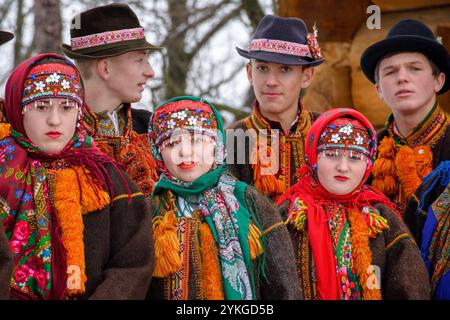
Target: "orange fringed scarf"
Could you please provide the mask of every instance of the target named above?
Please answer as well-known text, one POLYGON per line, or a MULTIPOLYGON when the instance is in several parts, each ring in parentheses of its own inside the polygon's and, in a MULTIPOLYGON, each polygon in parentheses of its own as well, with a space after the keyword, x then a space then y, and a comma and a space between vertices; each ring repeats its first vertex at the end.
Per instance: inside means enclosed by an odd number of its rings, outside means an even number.
POLYGON ((67 296, 76 296, 84 293, 87 279, 85 272, 85 263, 83 233, 84 228, 82 215, 105 208, 110 202, 110 198, 108 193, 101 189, 90 179, 86 170, 80 167, 73 167, 73 169, 51 170, 55 177, 55 182, 53 198, 56 212, 59 220, 61 233, 61 240, 63 245, 67 252, 67 270, 68 274, 67 289, 67 296))
POLYGON ((283 181, 275 176, 276 172, 272 172, 272 174, 267 174, 271 169, 272 164, 270 160, 272 156, 272 150, 270 146, 266 145, 262 147, 255 147, 252 152, 251 159, 252 159, 251 164, 253 171, 253 176, 254 186, 264 194, 267 196, 275 197, 275 198, 282 194, 284 188, 283 181), (266 157, 267 161, 263 162, 261 158, 262 156, 266 157))
POLYGON ((209 226, 205 223, 200 224, 200 234, 202 247, 201 252, 202 261, 201 266, 202 271, 203 295, 206 300, 224 300, 224 296, 222 284, 222 274, 220 268, 220 262, 218 258, 219 254, 215 240, 209 226))
POLYGON ((377 159, 374 164, 372 173, 374 178, 372 184, 376 188, 388 196, 392 197, 398 193, 397 180, 399 184, 401 193, 400 205, 404 205, 422 182, 422 179, 432 171, 432 164, 433 158, 432 153, 427 146, 417 146, 413 149, 407 146, 400 147, 397 152, 393 137, 385 137, 381 142, 379 148, 379 154, 377 159))
POLYGON ((357 276, 359 277, 359 283, 362 289, 362 296, 364 300, 381 300, 380 282, 372 272, 371 261, 372 263, 372 253, 369 246, 369 238, 370 230, 360 211, 355 210, 351 210, 347 217, 349 221, 352 245, 352 254, 353 262, 357 276), (370 282, 371 286, 367 286, 370 282))

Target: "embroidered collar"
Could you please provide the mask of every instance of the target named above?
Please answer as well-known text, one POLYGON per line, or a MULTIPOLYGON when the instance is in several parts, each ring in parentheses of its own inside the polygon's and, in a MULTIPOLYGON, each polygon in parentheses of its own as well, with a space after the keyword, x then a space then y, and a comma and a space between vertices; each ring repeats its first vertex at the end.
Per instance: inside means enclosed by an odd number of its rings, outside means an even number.
POLYGON ((94 137, 98 137, 107 138, 112 137, 116 138, 119 136, 124 138, 129 141, 132 128, 131 104, 123 104, 115 110, 118 118, 118 122, 119 132, 115 130, 112 120, 106 111, 105 112, 97 113, 93 112, 87 105, 83 114, 83 123, 89 135, 94 137))
POLYGON ((393 114, 389 115, 386 124, 386 128, 390 136, 394 138, 395 144, 400 145, 407 145, 412 148, 421 145, 426 145, 430 148, 434 146, 441 136, 442 130, 444 130, 449 121, 446 114, 445 114, 437 103, 435 105, 426 117, 405 137, 401 136, 395 126, 395 122, 393 114))
POLYGON ((261 114, 258 101, 255 101, 253 107, 253 111, 250 117, 254 127, 258 129, 267 129, 268 132, 275 129, 279 130, 281 134, 287 136, 294 135, 299 132, 302 132, 307 122, 306 116, 308 112, 304 110, 300 100, 299 101, 297 116, 291 125, 289 130, 287 134, 282 128, 281 124, 279 122, 270 120, 266 118, 261 114))

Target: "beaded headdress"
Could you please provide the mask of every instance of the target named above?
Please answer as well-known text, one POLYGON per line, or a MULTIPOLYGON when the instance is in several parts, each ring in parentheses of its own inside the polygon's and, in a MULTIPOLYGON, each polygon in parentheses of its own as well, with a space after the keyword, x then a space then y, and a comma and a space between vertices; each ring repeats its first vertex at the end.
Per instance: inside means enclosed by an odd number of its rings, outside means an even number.
POLYGON ((58 63, 51 63, 34 66, 29 72, 24 83, 24 88, 22 102, 23 106, 39 99, 52 98, 65 98, 77 102, 80 106, 83 102, 82 95, 82 88, 79 77, 74 67, 58 63))
POLYGON ((333 120, 324 128, 320 135, 317 148, 317 152, 329 149, 346 149, 360 152, 368 156, 371 154, 372 146, 372 140, 367 129, 359 120, 345 117, 341 117, 333 120))

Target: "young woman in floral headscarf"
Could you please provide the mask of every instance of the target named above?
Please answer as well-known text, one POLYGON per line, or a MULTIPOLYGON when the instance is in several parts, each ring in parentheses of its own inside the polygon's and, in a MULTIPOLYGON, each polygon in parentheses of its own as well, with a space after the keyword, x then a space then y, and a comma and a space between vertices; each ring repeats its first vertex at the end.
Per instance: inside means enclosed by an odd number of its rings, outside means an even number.
POLYGON ((78 124, 83 108, 84 91, 79 73, 71 62, 57 54, 41 54, 23 62, 12 72, 6 86, 5 114, 9 124, 0 124, 0 197, 5 200, 1 203, 0 214, 13 257, 13 272, 10 278, 10 297, 14 299, 56 299, 77 298, 110 299, 144 298, 153 271, 150 210, 142 195, 128 177, 111 159, 96 148, 93 141, 78 124))
POLYGON ((417 247, 411 235, 395 210, 395 206, 380 192, 364 184, 371 171, 373 159, 376 151, 376 141, 375 130, 367 119, 360 113, 352 109, 333 109, 322 114, 312 126, 307 136, 305 152, 309 163, 299 170, 299 181, 278 200, 283 216, 287 221, 292 241, 297 252, 297 265, 299 272, 299 281, 306 299, 346 300, 375 299, 428 299, 430 290, 426 272, 417 247))
POLYGON ((294 256, 288 233, 275 207, 253 188, 239 181, 227 173, 225 167, 225 150, 223 125, 219 113, 206 101, 193 97, 179 97, 168 101, 157 109, 151 119, 149 133, 157 166, 161 174, 155 187, 153 200, 156 207, 154 219, 155 269, 149 294, 151 299, 168 299, 172 300, 211 299, 297 299, 301 297, 295 269, 294 256))

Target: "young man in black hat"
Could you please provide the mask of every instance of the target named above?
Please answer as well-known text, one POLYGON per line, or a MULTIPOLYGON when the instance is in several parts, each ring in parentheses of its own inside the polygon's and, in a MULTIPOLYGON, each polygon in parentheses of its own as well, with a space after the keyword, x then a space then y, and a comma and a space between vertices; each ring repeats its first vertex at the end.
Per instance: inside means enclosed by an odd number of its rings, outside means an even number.
MULTIPOLYGON (((0 300, 7 299, 9 298, 9 284, 12 272, 13 266, 12 256, 10 251, 9 242, 4 231, 3 224, 0 224, 0 300)), ((0 46, 14 38, 14 34, 4 31, 0 31, 0 46)), ((6 206, 6 202, 0 196, 0 215, 8 210, 6 206)), ((3 101, 4 100, 0 99, 0 122, 5 122, 2 120, 3 116, 3 101)))
POLYGON ((297 18, 285 18, 272 15, 267 15, 261 20, 251 41, 248 51, 237 48, 238 54, 250 60, 246 67, 248 78, 253 88, 256 98, 251 115, 233 125, 234 130, 227 130, 227 139, 230 152, 235 157, 229 157, 229 169, 237 178, 249 184, 253 184, 262 192, 274 200, 297 181, 296 172, 305 161, 304 156, 304 139, 312 123, 319 114, 306 111, 300 101, 301 90, 308 87, 311 83, 314 75, 314 67, 320 65, 323 61, 317 41, 317 29, 314 34, 308 33, 304 20, 297 18), (245 143, 246 138, 241 133, 250 137, 250 143, 245 144, 245 152, 241 151, 239 144, 245 143))
POLYGON ((154 72, 148 60, 150 51, 159 49, 146 40, 144 31, 136 15, 127 4, 114 3, 109 5, 97 7, 81 13, 73 19, 71 33, 71 45, 62 44, 62 50, 68 56, 74 59, 81 72, 86 90, 86 111, 83 116, 83 122, 89 134, 94 137, 97 145, 105 152, 122 164, 130 176, 146 196, 150 194, 157 177, 147 138, 147 130, 150 112, 130 108, 132 103, 140 101, 146 82, 154 76, 154 72))
POLYGON ((450 159, 450 123, 448 117, 438 104, 437 96, 446 92, 450 87, 450 68, 449 55, 446 49, 435 37, 431 30, 419 21, 408 19, 399 22, 391 28, 386 38, 366 49, 361 58, 360 65, 367 78, 374 83, 380 98, 391 108, 392 114, 388 117, 386 125, 378 134, 379 147, 377 159, 374 164, 372 185, 379 189, 398 205, 400 212, 404 209, 406 203, 426 176, 443 161, 450 159))

